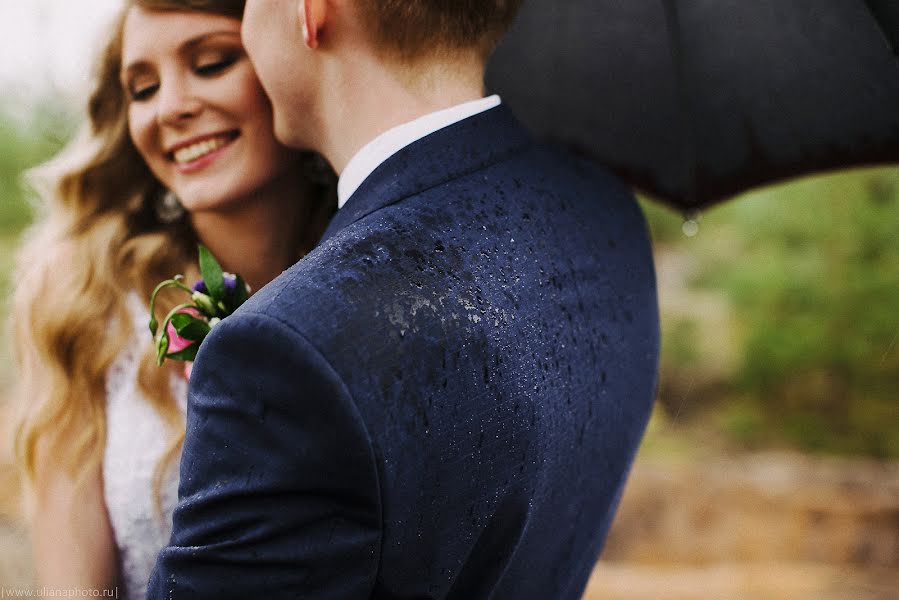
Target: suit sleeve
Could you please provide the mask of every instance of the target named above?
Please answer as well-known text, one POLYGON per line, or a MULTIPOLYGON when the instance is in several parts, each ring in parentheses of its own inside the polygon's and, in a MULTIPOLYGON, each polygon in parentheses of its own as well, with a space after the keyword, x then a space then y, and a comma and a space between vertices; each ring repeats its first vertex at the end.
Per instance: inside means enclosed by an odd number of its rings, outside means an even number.
POLYGON ((323 356, 297 331, 268 315, 238 313, 218 325, 204 342, 191 377, 186 434, 180 468, 179 503, 175 511, 171 540, 159 555, 149 587, 148 598, 368 598, 375 583, 380 541, 380 502, 374 455, 366 429, 344 384, 323 356))

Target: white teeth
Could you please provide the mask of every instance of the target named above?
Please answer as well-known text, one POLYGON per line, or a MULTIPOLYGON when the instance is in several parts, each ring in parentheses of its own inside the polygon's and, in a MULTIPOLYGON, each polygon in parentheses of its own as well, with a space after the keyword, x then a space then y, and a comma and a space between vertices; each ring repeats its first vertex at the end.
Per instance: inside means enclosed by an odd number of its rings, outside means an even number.
POLYGON ((200 158, 225 146, 231 139, 226 136, 206 140, 177 150, 174 154, 174 158, 177 163, 182 164, 195 161, 200 158))

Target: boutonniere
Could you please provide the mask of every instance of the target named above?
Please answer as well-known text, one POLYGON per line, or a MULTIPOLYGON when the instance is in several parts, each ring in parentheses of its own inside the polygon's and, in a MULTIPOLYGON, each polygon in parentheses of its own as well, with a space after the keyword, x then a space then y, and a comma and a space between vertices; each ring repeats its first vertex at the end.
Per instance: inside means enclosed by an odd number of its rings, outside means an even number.
POLYGON ((206 247, 199 245, 199 265, 202 278, 191 287, 185 285, 183 275, 177 275, 171 279, 161 282, 154 290, 150 300, 150 330, 154 337, 157 354, 157 365, 161 366, 166 359, 190 362, 194 360, 201 343, 218 322, 231 314, 249 298, 250 288, 239 275, 224 272, 216 259, 206 247), (155 303, 158 293, 165 288, 176 288, 190 295, 190 301, 175 306, 166 316, 160 325, 155 316, 155 303))

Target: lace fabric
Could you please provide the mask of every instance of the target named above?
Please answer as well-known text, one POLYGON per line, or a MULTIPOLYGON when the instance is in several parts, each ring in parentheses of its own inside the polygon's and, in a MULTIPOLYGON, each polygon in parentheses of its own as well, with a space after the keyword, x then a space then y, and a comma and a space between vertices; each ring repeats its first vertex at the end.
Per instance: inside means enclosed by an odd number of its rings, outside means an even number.
MULTIPOLYGON (((169 540, 173 513, 177 500, 178 476, 178 459, 174 460, 167 469, 161 491, 161 515, 157 506, 153 486, 153 477, 158 464, 169 445, 170 437, 161 418, 138 388, 137 377, 141 357, 151 341, 147 326, 149 311, 136 294, 130 294, 127 300, 133 327, 133 335, 127 347, 116 359, 107 373, 106 385, 107 433, 103 463, 104 495, 118 550, 120 570, 120 598, 144 598, 148 581, 158 553, 169 540)), ((173 378, 171 383, 180 409, 185 412, 188 383, 180 378, 173 378)))

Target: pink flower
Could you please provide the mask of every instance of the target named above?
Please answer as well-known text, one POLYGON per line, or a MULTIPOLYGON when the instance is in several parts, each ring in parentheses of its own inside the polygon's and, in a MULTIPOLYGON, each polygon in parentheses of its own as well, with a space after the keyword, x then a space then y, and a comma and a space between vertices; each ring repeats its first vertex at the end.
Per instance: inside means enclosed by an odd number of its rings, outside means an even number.
MULTIPOLYGON (((196 342, 183 338, 177 334, 174 326, 169 322, 166 328, 169 340, 169 343, 167 353, 170 354, 179 352, 192 345, 196 342)), ((191 308, 185 308, 178 311, 180 313, 185 313, 197 318, 202 318, 201 314, 198 310, 191 308)))

